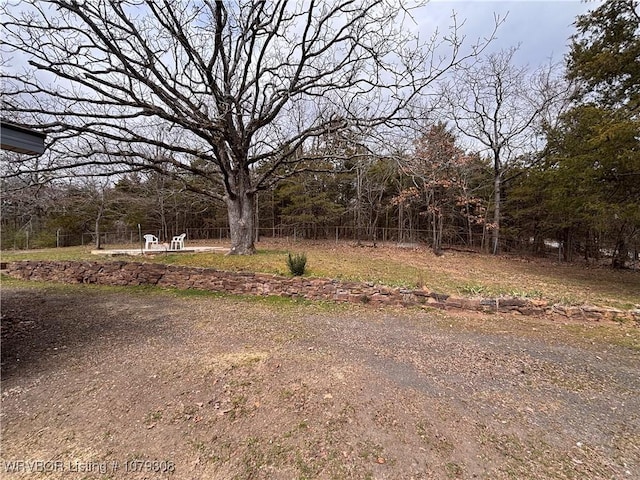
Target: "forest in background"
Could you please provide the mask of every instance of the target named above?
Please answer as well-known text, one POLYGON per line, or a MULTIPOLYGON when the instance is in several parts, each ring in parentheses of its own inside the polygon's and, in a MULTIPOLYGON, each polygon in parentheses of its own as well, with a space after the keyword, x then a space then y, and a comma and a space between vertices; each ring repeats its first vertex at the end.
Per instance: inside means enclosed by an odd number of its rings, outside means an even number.
MULTIPOLYGON (((271 173, 282 180, 256 192, 253 232, 257 241, 261 236, 377 242, 426 243, 436 252, 452 246, 492 252, 511 251, 556 255, 562 260, 606 261, 615 267, 625 267, 640 257, 640 27, 637 1, 608 1, 578 20, 561 78, 552 89, 549 71, 530 71, 513 63, 514 49, 482 57, 452 80, 438 84, 440 101, 412 132, 410 145, 400 142, 381 155, 370 147, 361 130, 345 128, 315 136, 313 142, 302 145, 271 173)), ((135 169, 110 176, 52 176, 37 169, 24 171, 21 156, 3 151, 2 206, 2 249, 138 242, 139 232, 156 234, 162 241, 184 232, 190 240, 229 238, 230 228, 226 205, 198 193, 199 177, 182 172, 135 169)), ((256 164, 252 174, 260 176, 260 169, 273 166, 256 164)))
MULTIPOLYGON (((400 162, 395 158, 364 157, 338 165, 334 162, 327 170, 303 173, 258 196, 256 237, 343 240, 373 244, 377 242, 426 243, 436 250, 454 246, 489 252, 492 224, 493 170, 489 160, 478 155, 467 155, 455 145, 455 135, 443 125, 436 125, 418 142, 416 154, 400 162), (418 176, 405 165, 419 163, 422 168, 418 176), (432 151, 445 152, 439 163, 435 157, 432 151)), ((65 184, 53 183, 16 189, 3 188, 2 249, 41 248, 59 246, 138 243, 138 224, 143 233, 153 233, 166 242, 174 235, 186 232, 188 239, 228 239, 229 231, 225 207, 184 189, 182 183, 157 174, 128 174, 111 185, 109 180, 86 179, 65 184)), ((637 203, 625 193, 636 187, 630 174, 626 190, 622 185, 609 185, 590 170, 582 180, 574 169, 560 170, 542 163, 536 167, 513 168, 504 184, 501 250, 539 255, 552 254, 567 262, 580 258, 596 261, 614 257, 621 245, 626 243, 626 254, 631 261, 640 251, 637 218, 637 203), (592 206, 591 210, 580 210, 580 206, 592 206)))

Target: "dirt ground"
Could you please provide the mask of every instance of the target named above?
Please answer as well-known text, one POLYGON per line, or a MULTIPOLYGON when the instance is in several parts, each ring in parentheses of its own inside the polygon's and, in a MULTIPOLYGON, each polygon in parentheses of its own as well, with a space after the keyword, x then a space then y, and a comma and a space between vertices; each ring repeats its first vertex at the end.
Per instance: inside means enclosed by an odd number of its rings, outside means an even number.
POLYGON ((2 286, 2 425, 1 478, 104 479, 456 479, 640 479, 640 329, 634 325, 568 325, 549 319, 299 303, 141 289, 130 290, 79 286, 32 286, 15 281, 2 286))

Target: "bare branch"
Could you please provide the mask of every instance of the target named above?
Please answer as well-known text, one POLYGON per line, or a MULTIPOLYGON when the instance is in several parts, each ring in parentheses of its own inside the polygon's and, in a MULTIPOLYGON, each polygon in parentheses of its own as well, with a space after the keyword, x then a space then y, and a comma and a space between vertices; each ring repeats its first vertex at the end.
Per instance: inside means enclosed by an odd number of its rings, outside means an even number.
POLYGON ((270 184, 279 167, 305 159, 293 152, 308 151, 314 141, 326 133, 353 130, 373 133, 404 126, 414 121, 413 105, 430 85, 450 70, 481 52, 493 35, 462 53, 463 40, 455 16, 449 34, 441 37, 436 31, 425 43, 404 24, 410 17, 410 8, 402 3, 383 0, 309 0, 291 4, 283 0, 219 1, 164 0, 124 1, 27 0, 4 5, 2 34, 6 41, 4 51, 25 68, 3 70, 4 109, 18 116, 24 125, 41 128, 50 137, 49 172, 66 168, 106 167, 108 161, 123 171, 144 169, 183 172, 185 185, 211 196, 223 185, 229 208, 237 208, 244 224, 251 225, 248 215, 256 191, 270 184), (149 155, 149 147, 163 151, 161 155, 149 155), (209 181, 211 189, 201 187, 209 181))

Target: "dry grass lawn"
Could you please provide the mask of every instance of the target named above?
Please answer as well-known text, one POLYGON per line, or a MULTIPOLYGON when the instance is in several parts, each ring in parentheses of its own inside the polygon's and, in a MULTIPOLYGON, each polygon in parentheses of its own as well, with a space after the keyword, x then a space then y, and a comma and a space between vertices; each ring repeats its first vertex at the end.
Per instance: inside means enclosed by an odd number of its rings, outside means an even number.
MULTIPOLYGON (((442 256, 435 256, 427 247, 401 248, 391 244, 377 247, 356 247, 353 243, 268 241, 258 243, 258 254, 249 257, 227 256, 220 253, 178 254, 160 254, 153 256, 130 258, 136 260, 215 268, 223 270, 260 272, 287 275, 286 259, 287 253, 307 253, 308 276, 381 283, 396 286, 421 287, 441 293, 468 296, 516 296, 532 298, 543 298, 554 303, 571 304, 591 304, 621 308, 633 308, 640 303, 640 271, 634 270, 617 271, 607 267, 560 263, 554 260, 510 255, 494 256, 476 253, 448 251, 442 256)), ((3 252, 3 261, 26 259, 85 259, 97 261, 112 260, 90 254, 90 247, 70 247, 26 252, 3 252)))

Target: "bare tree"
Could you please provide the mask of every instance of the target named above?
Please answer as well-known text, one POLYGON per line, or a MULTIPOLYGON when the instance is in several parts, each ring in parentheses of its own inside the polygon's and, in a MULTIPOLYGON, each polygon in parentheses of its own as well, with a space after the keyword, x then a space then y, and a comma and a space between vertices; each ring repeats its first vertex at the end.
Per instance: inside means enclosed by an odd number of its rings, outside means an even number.
POLYGON ((48 135, 51 163, 45 169, 106 167, 110 174, 118 162, 121 170, 149 169, 172 174, 192 190, 227 203, 233 254, 253 253, 256 192, 269 188, 284 175, 296 174, 297 152, 320 135, 345 129, 368 129, 401 124, 409 116, 407 107, 429 84, 464 59, 477 54, 482 45, 474 45, 464 53, 455 22, 446 36, 434 35, 424 43, 410 29, 411 13, 400 1, 374 0, 301 1, 290 4, 284 0, 223 1, 158 0, 126 1, 25 0, 5 4, 3 30, 6 53, 14 56, 14 62, 29 61, 25 71, 3 70, 5 110, 18 113, 26 125, 43 129, 48 135))
POLYGON ((463 218, 467 224, 468 234, 468 243, 472 244, 472 224, 481 224, 482 200, 469 192, 471 174, 478 165, 478 157, 467 153, 457 145, 458 140, 454 132, 443 123, 439 122, 424 129, 422 134, 415 141, 414 151, 402 161, 400 168, 410 181, 395 198, 396 204, 419 209, 419 215, 425 217, 430 225, 431 235, 431 245, 434 253, 439 256, 442 252, 443 233, 446 226, 450 231, 455 221, 463 218))
POLYGON ((534 146, 541 133, 541 124, 546 112, 553 104, 567 96, 567 86, 555 75, 555 67, 551 65, 533 72, 526 66, 516 66, 514 59, 517 47, 489 55, 480 61, 467 65, 460 65, 453 80, 443 81, 441 91, 447 119, 453 120, 459 131, 488 150, 491 156, 494 172, 494 209, 493 220, 490 226, 492 230, 492 250, 495 255, 499 252, 502 183, 505 175, 518 157, 534 146))

